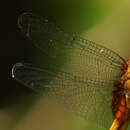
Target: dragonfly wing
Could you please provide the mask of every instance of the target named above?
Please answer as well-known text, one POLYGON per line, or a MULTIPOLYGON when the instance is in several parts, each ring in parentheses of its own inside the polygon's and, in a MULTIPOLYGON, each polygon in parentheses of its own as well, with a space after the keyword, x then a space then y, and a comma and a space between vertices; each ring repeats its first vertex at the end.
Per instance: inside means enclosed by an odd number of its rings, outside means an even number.
POLYGON ((53 60, 56 62, 52 63, 53 68, 54 67, 60 62, 65 64, 65 67, 63 68, 65 72, 74 73, 82 78, 82 77, 86 77, 90 79, 98 80, 107 81, 119 80, 122 74, 123 65, 124 63, 124 59, 114 52, 93 42, 86 40, 76 36, 70 35, 67 33, 65 33, 61 30, 54 24, 46 19, 35 15, 33 15, 30 13, 25 13, 21 15, 20 14, 18 21, 18 23, 19 27, 24 34, 39 48, 44 52, 44 54, 48 55, 48 58, 52 58, 49 60, 53 60))
POLYGON ((36 68, 31 65, 25 64, 16 64, 13 68, 13 74, 15 78, 27 86, 41 93, 45 90, 47 90, 49 95, 54 95, 58 100, 64 104, 73 111, 83 117, 90 120, 94 121, 103 126, 110 127, 112 120, 111 104, 112 102, 112 92, 114 88, 114 84, 119 80, 123 72, 122 69, 123 69, 124 59, 114 52, 93 42, 86 40, 76 36, 65 33, 56 26, 51 22, 44 18, 39 17, 31 14, 32 13, 25 13, 20 16, 18 21, 19 27, 24 34, 39 48, 47 55, 49 60, 56 61, 53 63, 51 68, 55 70, 54 71, 50 69, 46 68, 44 70, 36 68), (64 66, 60 70, 62 71, 55 71, 59 69, 57 66, 60 63, 64 62, 64 66))
POLYGON ((111 125, 112 121, 112 117, 111 106, 112 96, 111 96, 113 89, 113 83, 107 82, 104 83, 99 81, 98 82, 92 81, 94 80, 85 79, 81 82, 80 78, 75 75, 67 73, 60 71, 49 71, 51 70, 37 68, 32 65, 28 64, 18 63, 13 67, 12 72, 12 74, 18 81, 22 83, 26 86, 38 92, 39 93, 44 94, 44 90, 46 95, 47 93, 48 95, 49 96, 54 97, 61 103, 65 105, 68 109, 89 121, 91 121, 95 122, 100 125, 105 127, 109 127, 111 125))

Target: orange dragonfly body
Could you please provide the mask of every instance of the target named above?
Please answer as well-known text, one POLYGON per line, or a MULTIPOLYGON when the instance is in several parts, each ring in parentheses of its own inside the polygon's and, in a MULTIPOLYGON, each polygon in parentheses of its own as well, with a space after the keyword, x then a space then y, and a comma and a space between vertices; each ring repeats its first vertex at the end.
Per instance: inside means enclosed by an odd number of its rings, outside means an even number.
POLYGON ((123 75, 121 80, 119 84, 117 86, 117 91, 116 89, 113 93, 113 99, 112 103, 113 107, 113 113, 115 117, 115 119, 110 129, 111 130, 117 130, 115 129, 124 130, 126 126, 127 128, 128 123, 130 119, 130 58, 129 58, 126 63, 125 65, 124 63, 124 75, 123 75))
POLYGON ((54 97, 67 108, 78 115, 89 121, 94 122, 99 125, 107 128, 111 130, 123 130, 127 128, 130 117, 130 57, 126 62, 123 58, 113 51, 109 49, 99 45, 93 42, 70 34, 64 32, 54 24, 46 19, 29 13, 24 13, 19 16, 18 23, 20 29, 30 41, 43 52, 43 59, 44 63, 43 68, 36 67, 30 64, 17 63, 12 70, 12 75, 17 80, 22 83, 26 86, 41 94, 45 92, 49 96, 54 97), (62 64, 65 66, 62 69, 62 64))

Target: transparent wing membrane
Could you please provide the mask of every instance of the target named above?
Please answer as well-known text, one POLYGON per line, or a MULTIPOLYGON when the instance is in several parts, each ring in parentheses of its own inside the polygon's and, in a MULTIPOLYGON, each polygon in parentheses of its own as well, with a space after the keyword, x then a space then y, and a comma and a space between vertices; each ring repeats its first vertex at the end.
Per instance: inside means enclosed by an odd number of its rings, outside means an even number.
POLYGON ((67 108, 78 115, 90 121, 96 122, 97 123, 105 127, 109 127, 112 122, 111 102, 112 100, 111 92, 113 91, 113 83, 109 83, 105 82, 104 83, 100 82, 96 82, 92 80, 87 79, 83 82, 81 82, 80 78, 75 75, 59 71, 51 71, 50 73, 50 70, 37 68, 32 65, 28 64, 18 63, 13 67, 12 72, 12 74, 17 80, 21 82, 26 86, 32 89, 41 94, 47 94, 47 95, 52 97, 53 95, 57 100, 58 102, 64 104, 66 108, 67 108))
POLYGON ((52 65, 55 66, 59 63, 63 63, 67 66, 63 68, 65 72, 66 71, 75 73, 81 77, 83 76, 87 77, 91 79, 100 80, 98 79, 111 81, 119 79, 121 74, 122 65, 124 62, 123 57, 122 59, 119 55, 112 51, 108 49, 94 43, 90 41, 74 36, 67 34, 62 31, 54 24, 50 22, 46 19, 33 15, 29 13, 25 13, 20 16, 19 17, 18 23, 21 30, 29 39, 31 39, 34 44, 38 47, 46 54, 49 56, 48 59, 50 58, 51 61, 52 57, 55 61, 56 62, 52 65))
POLYGON ((87 40, 81 38, 77 36, 72 35, 65 33, 61 30, 54 24, 46 19, 33 15, 30 13, 25 13, 20 15, 18 20, 18 24, 20 29, 34 44, 36 46, 42 50, 43 54, 48 57, 49 60, 56 61, 51 63, 52 68, 44 67, 41 69, 32 65, 28 64, 17 63, 13 68, 12 71, 13 76, 19 81, 28 87, 31 88, 40 93, 46 92, 48 95, 56 97, 58 101, 64 104, 68 108, 75 113, 90 121, 93 121, 101 125, 106 127, 110 127, 112 120, 111 104, 112 102, 112 92, 114 88, 114 84, 117 83, 123 73, 122 68, 123 70, 123 64, 125 63, 124 59, 114 52, 106 48, 87 40), (58 68, 57 65, 60 63, 64 63, 62 67, 58 68))
POLYGON ((56 57, 58 55, 63 54, 64 54, 64 52, 67 48, 67 52, 71 52, 74 48, 78 50, 76 51, 82 51, 77 55, 82 55, 87 56, 91 53, 95 55, 99 56, 117 64, 120 64, 124 62, 124 59, 114 52, 102 46, 96 44, 91 41, 85 39, 72 35, 66 33, 61 30, 53 23, 49 21, 45 18, 34 15, 33 15, 30 13, 24 13, 18 17, 18 25, 22 32, 37 46, 44 52, 48 54, 48 55, 52 57, 56 57), (57 55, 56 54, 54 56, 54 52, 57 53, 57 55), (57 51, 59 52, 56 52, 57 51))

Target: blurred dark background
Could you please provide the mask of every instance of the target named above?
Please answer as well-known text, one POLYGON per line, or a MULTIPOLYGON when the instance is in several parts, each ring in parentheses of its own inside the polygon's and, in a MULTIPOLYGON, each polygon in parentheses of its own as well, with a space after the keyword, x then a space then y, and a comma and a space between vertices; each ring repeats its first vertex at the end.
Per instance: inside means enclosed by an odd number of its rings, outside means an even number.
POLYGON ((30 2, 28 1, 19 1, 15 0, 11 1, 6 1, 6 0, 2 2, 1 7, 1 18, 0 23, 1 27, 0 32, 1 36, 0 41, 1 45, 0 50, 1 65, 0 63, 1 73, 1 85, 0 90, 1 88, 0 95, 0 109, 7 107, 9 106, 7 105, 13 105, 13 103, 19 100, 24 96, 29 94, 33 92, 32 91, 15 81, 11 76, 11 70, 13 66, 16 62, 25 61, 31 61, 32 58, 33 60, 33 50, 26 39, 21 35, 19 30, 17 26, 17 19, 19 14, 24 11, 27 7, 31 9, 30 4, 26 2, 30 2))

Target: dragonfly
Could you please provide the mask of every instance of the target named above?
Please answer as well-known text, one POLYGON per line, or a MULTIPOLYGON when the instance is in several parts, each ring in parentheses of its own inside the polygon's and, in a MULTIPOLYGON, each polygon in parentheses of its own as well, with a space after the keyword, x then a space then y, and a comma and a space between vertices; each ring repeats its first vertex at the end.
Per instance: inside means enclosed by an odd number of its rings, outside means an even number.
MULTIPOLYGON (((18 21, 18 26, 23 34, 38 48, 43 52, 43 54, 50 62, 46 65, 41 68, 31 64, 25 63, 17 63, 13 66, 12 71, 12 76, 18 81, 28 87, 32 89, 40 94, 46 93, 48 96, 55 97, 58 102, 63 104, 66 108, 83 118, 87 120, 95 123, 110 130, 123 130, 127 129, 130 118, 130 58, 126 60, 120 56, 115 52, 109 49, 95 43, 91 41, 84 39, 79 36, 72 34, 66 33, 57 26, 52 22, 47 19, 28 12, 25 12, 19 16, 18 21), (62 65, 59 67, 59 63, 62 65)), ((46 61, 44 58, 43 60, 45 63, 46 61)))

